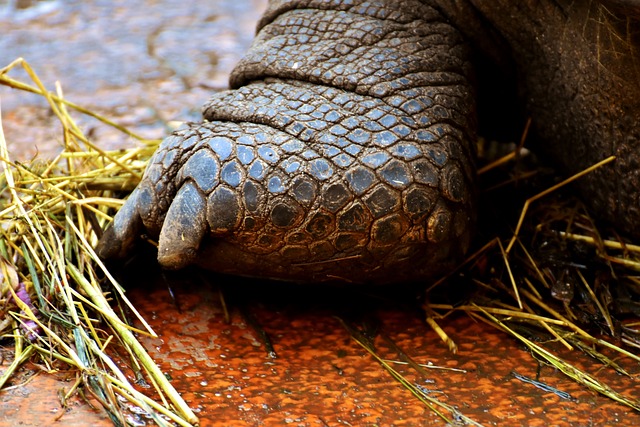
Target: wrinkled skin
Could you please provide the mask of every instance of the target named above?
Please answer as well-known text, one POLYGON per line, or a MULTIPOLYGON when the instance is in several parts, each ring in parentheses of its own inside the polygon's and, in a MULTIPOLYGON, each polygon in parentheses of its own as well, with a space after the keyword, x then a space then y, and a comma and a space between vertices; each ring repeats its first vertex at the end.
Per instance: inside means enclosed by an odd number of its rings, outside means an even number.
POLYGON ((475 223, 474 153, 480 93, 494 93, 501 78, 485 84, 484 69, 515 82, 523 111, 530 117, 546 151, 568 175, 615 154, 616 161, 581 180, 580 191, 601 218, 616 225, 621 231, 638 234, 636 225, 640 219, 640 22, 640 2, 631 0, 602 3, 583 0, 528 1, 498 0, 439 1, 274 0, 260 23, 254 45, 230 77, 231 90, 214 95, 204 108, 205 122, 185 125, 162 143, 140 183, 101 240, 98 252, 109 259, 128 256, 142 232, 159 239, 158 261, 167 268, 180 268, 193 263, 226 273, 308 282, 341 281, 361 283, 387 283, 436 277, 457 264, 469 246, 475 223))

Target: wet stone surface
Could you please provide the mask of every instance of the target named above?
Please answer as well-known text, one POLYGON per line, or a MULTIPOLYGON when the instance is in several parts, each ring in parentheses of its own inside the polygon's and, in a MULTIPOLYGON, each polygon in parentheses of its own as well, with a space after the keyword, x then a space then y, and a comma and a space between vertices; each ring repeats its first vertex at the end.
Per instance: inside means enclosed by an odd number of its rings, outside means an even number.
MULTIPOLYGON (((492 327, 465 316, 450 316, 445 327, 459 346, 459 353, 454 356, 417 314, 400 300, 365 296, 361 291, 325 292, 319 287, 304 290, 271 283, 238 281, 221 289, 231 310, 230 321, 226 322, 217 289, 178 278, 176 300, 172 300, 164 288, 129 287, 130 294, 145 317, 156 331, 163 331, 161 339, 142 339, 145 345, 206 426, 278 426, 442 426, 447 425, 406 389, 401 386, 361 347, 350 336, 339 319, 358 326, 376 325, 380 334, 374 341, 378 354, 390 361, 395 370, 436 399, 457 407, 462 414, 485 426, 564 426, 568 427, 637 425, 640 415, 573 382, 554 368, 540 363, 520 345, 492 327), (406 366, 391 341, 416 361, 427 366, 423 375, 406 366), (538 380, 566 394, 562 396, 519 380, 514 373, 538 380), (256 328, 256 324, 268 334, 277 357, 272 358, 256 328)), ((558 347, 553 349, 580 369, 592 372, 626 395, 637 396, 639 383, 598 368, 593 361, 558 347)), ((634 361, 619 359, 623 366, 633 369, 634 361)))
MULTIPOLYGON (((148 138, 162 138, 168 131, 164 123, 171 121, 199 120, 201 106, 214 91, 226 88, 229 73, 250 44, 255 30, 255 23, 266 6, 266 0, 228 0, 187 2, 174 0, 127 2, 123 0, 66 1, 0 0, 0 68, 19 57, 26 58, 49 90, 55 90, 55 82, 59 81, 66 97, 70 100, 107 116, 148 138)), ((4 128, 12 156, 22 160, 38 152, 46 157, 55 154, 61 141, 59 126, 46 108, 42 98, 2 86, 0 90, 4 128)), ((91 120, 83 118, 79 123, 102 147, 111 148, 126 146, 135 143, 126 137, 91 120)), ((27 82, 26 73, 16 69, 9 75, 27 82)))

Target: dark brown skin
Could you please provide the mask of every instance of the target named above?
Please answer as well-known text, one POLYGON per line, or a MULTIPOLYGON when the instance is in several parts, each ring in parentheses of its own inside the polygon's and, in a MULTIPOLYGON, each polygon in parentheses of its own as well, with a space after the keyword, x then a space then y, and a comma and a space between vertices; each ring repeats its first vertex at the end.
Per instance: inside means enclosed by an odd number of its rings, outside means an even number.
POLYGON ((508 47, 507 53, 514 61, 523 101, 547 153, 566 175, 571 175, 612 155, 617 156, 614 164, 597 170, 581 179, 578 187, 584 199, 601 218, 615 225, 622 232, 640 235, 640 109, 640 2, 610 2, 605 6, 595 1, 564 1, 514 2, 505 0, 491 1, 472 1, 480 13, 491 17, 493 27, 498 29, 508 47))
POLYGON ((140 183, 98 245, 102 257, 127 257, 142 232, 159 237, 159 263, 168 268, 180 268, 193 263, 226 273, 308 282, 341 281, 360 283, 387 283, 432 278, 452 268, 468 249, 475 223, 474 146, 477 125, 475 79, 481 58, 519 82, 522 102, 548 152, 569 175, 614 154, 618 160, 581 180, 581 191, 599 215, 624 231, 638 234, 635 225, 640 219, 640 116, 639 5, 630 1, 604 5, 586 1, 389 1, 363 7, 360 1, 273 1, 261 22, 253 47, 231 75, 231 90, 214 96, 204 108, 205 123, 187 125, 163 142, 140 183))

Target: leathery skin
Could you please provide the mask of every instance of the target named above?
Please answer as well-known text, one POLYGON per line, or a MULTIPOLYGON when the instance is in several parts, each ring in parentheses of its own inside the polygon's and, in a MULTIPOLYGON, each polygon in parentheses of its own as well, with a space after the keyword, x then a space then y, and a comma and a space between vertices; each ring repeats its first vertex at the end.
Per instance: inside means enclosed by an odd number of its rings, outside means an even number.
POLYGON ((381 9, 349 10, 286 11, 264 26, 247 57, 238 65, 232 77, 233 90, 214 95, 203 111, 206 122, 186 125, 164 141, 150 163, 142 181, 116 217, 98 248, 103 256, 125 255, 142 230, 159 238, 159 263, 169 268, 179 268, 194 262, 225 273, 311 282, 342 281, 361 283, 386 283, 434 277, 457 264, 469 245, 474 224, 473 147, 474 135, 473 92, 468 82, 467 48, 456 30, 444 22, 437 10, 426 7, 416 16, 381 9), (443 60, 450 65, 443 71, 443 60))
POLYGON ((530 8, 528 3, 471 1, 451 3, 435 1, 347 1, 273 0, 261 22, 253 46, 230 77, 231 90, 214 95, 204 107, 204 122, 187 124, 165 140, 152 159, 140 185, 129 198, 98 245, 102 257, 127 257, 142 232, 159 239, 158 261, 167 268, 180 268, 194 263, 225 273, 308 282, 390 283, 434 278, 456 265, 468 249, 475 225, 474 144, 476 137, 476 95, 474 91, 474 49, 484 49, 489 58, 509 57, 507 62, 522 75, 521 86, 537 132, 548 141, 547 150, 570 174, 614 153, 620 156, 616 163, 585 178, 581 188, 598 214, 634 234, 640 210, 638 139, 640 112, 636 34, 623 18, 606 27, 611 35, 628 34, 617 55, 600 50, 603 25, 596 12, 605 7, 596 2, 547 2, 543 8, 530 8), (478 35, 489 28, 492 37, 478 35))

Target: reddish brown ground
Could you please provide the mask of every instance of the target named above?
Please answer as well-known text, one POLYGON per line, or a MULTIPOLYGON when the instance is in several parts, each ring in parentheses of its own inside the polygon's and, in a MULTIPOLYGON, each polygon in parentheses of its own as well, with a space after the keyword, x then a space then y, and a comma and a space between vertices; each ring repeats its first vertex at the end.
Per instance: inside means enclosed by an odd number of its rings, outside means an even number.
MULTIPOLYGON (((432 391, 432 396, 457 407, 461 413, 486 426, 621 426, 640 425, 640 414, 580 386, 548 366, 541 366, 539 380, 571 395, 572 399, 568 400, 520 381, 513 376, 513 371, 534 379, 539 365, 517 342, 489 326, 464 316, 447 319, 442 324, 459 345, 459 355, 451 354, 415 311, 406 309, 405 304, 381 302, 334 289, 330 293, 322 290, 299 291, 282 289, 267 293, 241 284, 239 293, 226 287, 226 293, 231 309, 231 322, 225 322, 217 288, 192 284, 174 285, 179 310, 163 285, 131 289, 129 296, 159 335, 158 339, 142 338, 143 343, 200 418, 202 426, 417 426, 446 425, 435 414, 391 377, 369 354, 352 339, 337 317, 353 317, 353 324, 362 324, 362 318, 379 323, 377 349, 384 358, 397 361, 402 359, 382 337, 386 335, 417 362, 466 371, 427 369, 423 376, 404 365, 392 365, 412 382, 432 391), (270 358, 259 336, 243 312, 255 319, 271 339, 278 357, 270 358)), ((53 420, 62 415, 61 425, 80 426, 107 426, 111 423, 104 415, 75 400, 63 411, 55 397, 60 388, 68 389, 74 379, 59 373, 54 375, 39 373, 31 382, 0 393, 0 426, 28 425, 53 425, 53 420)), ((640 396, 640 386, 636 380, 610 373, 599 365, 574 353, 562 352, 563 356, 630 396, 640 396)), ((24 369, 23 380, 39 369, 32 365, 24 369)), ((634 374, 639 368, 627 360, 619 360, 634 374)))

